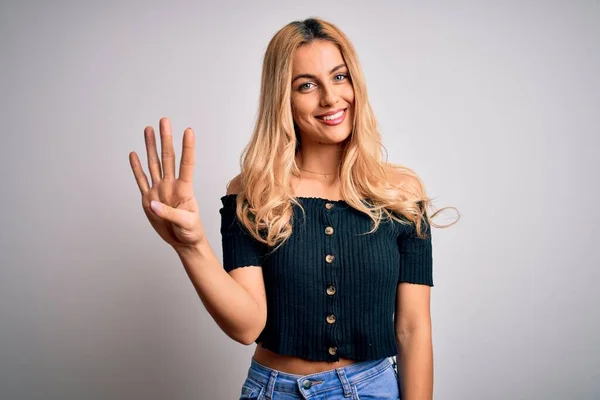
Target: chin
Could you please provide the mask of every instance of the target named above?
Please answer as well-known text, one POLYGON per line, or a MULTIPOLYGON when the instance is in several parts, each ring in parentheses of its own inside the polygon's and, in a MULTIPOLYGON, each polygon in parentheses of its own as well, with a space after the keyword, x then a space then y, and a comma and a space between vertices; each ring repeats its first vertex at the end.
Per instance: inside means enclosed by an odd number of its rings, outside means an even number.
POLYGON ((352 126, 344 124, 344 126, 340 126, 338 127, 333 131, 327 132, 327 136, 331 137, 337 144, 346 140, 351 136, 352 132, 352 126))
POLYGON ((338 133, 332 134, 331 132, 326 135, 327 139, 328 139, 327 142, 336 144, 340 144, 344 142, 350 138, 351 134, 352 133, 346 130, 342 130, 338 133))

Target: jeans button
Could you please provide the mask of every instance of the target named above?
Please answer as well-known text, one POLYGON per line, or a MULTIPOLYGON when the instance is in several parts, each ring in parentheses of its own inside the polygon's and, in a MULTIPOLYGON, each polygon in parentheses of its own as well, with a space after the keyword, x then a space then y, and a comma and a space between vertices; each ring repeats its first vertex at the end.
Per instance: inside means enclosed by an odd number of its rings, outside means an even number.
POLYGON ((312 382, 309 380, 305 380, 302 385, 306 389, 310 389, 312 386, 312 382))

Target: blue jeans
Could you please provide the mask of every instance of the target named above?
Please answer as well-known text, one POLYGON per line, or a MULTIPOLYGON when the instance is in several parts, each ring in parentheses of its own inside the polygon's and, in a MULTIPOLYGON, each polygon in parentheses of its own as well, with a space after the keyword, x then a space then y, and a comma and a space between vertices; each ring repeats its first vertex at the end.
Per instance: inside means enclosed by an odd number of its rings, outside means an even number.
POLYGON ((396 366, 393 358, 388 357, 379 360, 369 361, 361 361, 342 367, 308 375, 299 375, 291 374, 272 369, 260 364, 252 359, 247 378, 242 387, 240 400, 281 400, 304 399, 318 400, 327 399, 358 400, 376 399, 401 400, 398 384, 396 366))

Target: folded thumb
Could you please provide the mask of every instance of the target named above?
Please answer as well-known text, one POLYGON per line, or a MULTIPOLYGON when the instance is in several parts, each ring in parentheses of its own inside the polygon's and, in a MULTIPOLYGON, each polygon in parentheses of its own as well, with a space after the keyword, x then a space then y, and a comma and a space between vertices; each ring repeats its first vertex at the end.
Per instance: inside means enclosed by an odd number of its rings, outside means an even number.
POLYGON ((189 219, 188 217, 189 212, 171 207, 165 204, 158 201, 151 201, 150 206, 154 213, 163 219, 173 223, 181 227, 186 227, 189 219))
POLYGON ((161 216, 161 213, 163 210, 164 205, 161 203, 157 201, 151 201, 150 204, 151 209, 158 215, 161 216))
POLYGON ((154 213, 166 220, 170 222, 176 223, 179 221, 176 221, 179 212, 180 211, 158 201, 151 201, 150 206, 154 213))

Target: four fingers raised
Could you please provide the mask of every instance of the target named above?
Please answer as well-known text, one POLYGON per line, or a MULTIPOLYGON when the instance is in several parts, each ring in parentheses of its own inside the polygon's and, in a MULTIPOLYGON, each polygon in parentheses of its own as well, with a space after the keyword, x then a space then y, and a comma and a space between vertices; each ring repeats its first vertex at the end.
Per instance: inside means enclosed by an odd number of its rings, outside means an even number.
MULTIPOLYGON (((170 122, 168 118, 164 117, 160 119, 159 126, 161 138, 161 144, 162 166, 158 154, 155 133, 151 126, 147 126, 144 130, 144 135, 147 153, 148 164, 151 180, 153 185, 165 178, 175 178, 175 152, 173 146, 173 142, 170 122)), ((179 179, 187 183, 193 183, 193 173, 195 162, 195 136, 192 128, 187 128, 184 132, 182 150, 182 156, 180 164, 179 179)), ((150 189, 150 184, 147 176, 144 172, 137 154, 134 152, 129 153, 129 161, 137 183, 142 195, 150 189)))

